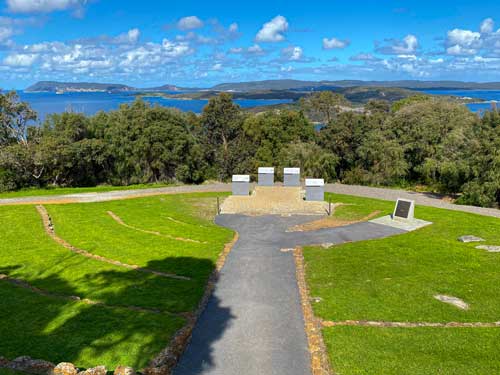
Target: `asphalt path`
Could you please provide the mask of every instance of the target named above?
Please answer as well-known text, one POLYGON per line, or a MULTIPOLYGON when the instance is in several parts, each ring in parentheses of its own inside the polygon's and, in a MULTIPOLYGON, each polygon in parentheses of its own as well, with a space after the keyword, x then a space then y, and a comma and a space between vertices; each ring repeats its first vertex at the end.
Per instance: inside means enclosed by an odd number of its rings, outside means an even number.
POLYGON ((213 293, 193 332, 192 338, 173 375, 211 374, 224 375, 310 375, 310 358, 296 277, 295 265, 291 248, 301 245, 328 243, 337 244, 346 242, 380 238, 405 232, 388 226, 365 222, 337 228, 322 229, 309 232, 286 232, 289 227, 319 218, 314 216, 259 216, 221 215, 216 218, 217 224, 233 229, 239 233, 239 238, 227 259, 213 293))

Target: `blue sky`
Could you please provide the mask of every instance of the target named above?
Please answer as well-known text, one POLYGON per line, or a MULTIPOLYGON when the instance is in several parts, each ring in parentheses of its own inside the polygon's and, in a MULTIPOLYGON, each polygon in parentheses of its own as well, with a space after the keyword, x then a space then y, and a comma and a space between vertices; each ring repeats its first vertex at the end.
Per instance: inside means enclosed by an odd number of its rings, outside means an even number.
POLYGON ((441 80, 500 81, 500 3, 496 1, 426 1, 395 0, 369 1, 210 1, 42 0, 0 0, 0 88, 22 88, 39 80, 115 82, 141 87, 170 83, 187 86, 205 87, 221 82, 288 78, 314 80, 358 79, 369 80, 389 80, 406 79, 441 80))

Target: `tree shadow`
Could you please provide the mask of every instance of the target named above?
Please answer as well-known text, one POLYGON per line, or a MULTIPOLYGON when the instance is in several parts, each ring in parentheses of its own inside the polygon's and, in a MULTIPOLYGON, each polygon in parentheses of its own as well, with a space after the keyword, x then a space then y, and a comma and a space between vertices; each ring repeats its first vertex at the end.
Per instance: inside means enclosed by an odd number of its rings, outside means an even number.
MULTIPOLYGON (((190 277, 189 281, 164 278, 131 270, 110 270, 87 275, 77 281, 88 283, 92 290, 104 289, 89 296, 83 295, 77 286, 55 274, 45 277, 29 277, 29 284, 39 289, 30 289, 27 285, 6 280, 0 280, 0 338, 0 353, 10 359, 23 355, 55 362, 71 362, 82 368, 105 364, 109 370, 119 365, 126 365, 142 369, 167 346, 175 333, 187 323, 186 313, 193 313, 198 307, 204 293, 207 281, 216 267, 212 260, 189 257, 169 257, 149 262, 146 267, 150 269, 174 269, 180 274, 190 277), (93 304, 88 301, 78 300, 69 296, 88 297, 99 304, 93 304)), ((210 333, 205 336, 202 350, 210 359, 211 343, 222 335, 232 317, 228 308, 221 308, 218 300, 212 296, 207 307, 216 317, 210 333)), ((0 274, 14 275, 21 265, 0 266, 0 274)))
POLYGON ((193 331, 192 338, 179 362, 173 371, 173 375, 189 375, 200 374, 209 369, 215 367, 213 352, 214 352, 213 344, 220 339, 235 317, 231 312, 230 308, 222 306, 219 298, 212 294, 205 309, 201 315, 198 323, 193 331))

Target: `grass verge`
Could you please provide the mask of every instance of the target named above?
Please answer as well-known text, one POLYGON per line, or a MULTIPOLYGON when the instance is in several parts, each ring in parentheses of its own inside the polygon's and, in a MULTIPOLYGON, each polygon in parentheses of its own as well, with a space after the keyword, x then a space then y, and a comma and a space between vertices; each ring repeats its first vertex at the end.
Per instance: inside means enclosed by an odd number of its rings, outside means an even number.
POLYGON ((0 243, 0 273, 27 282, 35 287, 57 295, 85 298, 104 304, 96 305, 38 294, 34 291, 0 280, 0 337, 9 339, 0 340, 0 353, 10 359, 23 355, 53 361, 70 361, 83 368, 103 364, 112 369, 119 364, 143 367, 168 344, 172 336, 186 321, 183 313, 191 313, 197 307, 219 254, 232 237, 232 232, 215 225, 209 218, 214 196, 209 194, 194 194, 178 196, 170 195, 93 204, 47 205, 58 234, 63 233, 66 240, 89 251, 103 252, 111 257, 132 259, 148 268, 189 276, 191 280, 176 280, 143 273, 91 259, 71 252, 53 241, 44 231, 41 220, 34 206, 0 206, 0 224, 4 229, 0 243), (206 244, 188 243, 136 231, 119 225, 107 214, 108 210, 116 211, 136 226, 198 238, 206 244), (123 306, 133 306, 161 311, 160 313, 132 311, 123 306), (202 206, 207 206, 206 212, 199 212, 202 206))
MULTIPOLYGON (((311 297, 320 297, 313 307, 315 315, 324 320, 336 321, 349 320, 366 320, 412 322, 487 322, 499 321, 500 312, 500 255, 475 249, 476 244, 465 244, 456 240, 461 235, 472 234, 485 238, 487 244, 500 245, 500 219, 426 207, 417 207, 415 217, 433 222, 431 226, 410 233, 383 239, 338 245, 328 248, 308 247, 304 249, 308 285, 311 297), (433 299, 435 294, 447 294, 461 298, 471 305, 469 310, 461 310, 433 299)), ((500 347, 492 344, 492 337, 500 338, 499 329, 426 328, 398 329, 394 328, 335 327, 324 329, 324 338, 335 370, 343 374, 460 373, 493 373, 482 370, 490 368, 489 359, 500 356, 500 347), (458 349, 470 339, 470 348, 459 354, 458 349), (426 371, 412 371, 424 362, 426 371), (374 352, 371 347, 385 348, 374 352)), ((332 201, 352 204, 339 208, 335 215, 352 220, 377 210, 386 213, 391 212, 393 206, 390 202, 332 194, 332 201)))

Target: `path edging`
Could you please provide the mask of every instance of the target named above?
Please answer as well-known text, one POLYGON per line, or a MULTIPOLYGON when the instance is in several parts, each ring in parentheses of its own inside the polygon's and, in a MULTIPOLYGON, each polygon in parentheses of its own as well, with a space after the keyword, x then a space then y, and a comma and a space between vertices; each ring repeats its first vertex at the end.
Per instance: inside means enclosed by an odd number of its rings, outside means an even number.
POLYGON ((296 270, 296 277, 299 290, 303 315, 309 350, 311 358, 311 369, 312 375, 330 375, 334 373, 330 363, 324 342, 321 329, 322 329, 321 321, 314 316, 313 310, 310 302, 310 298, 305 276, 305 266, 302 247, 296 247, 293 253, 296 270))
POLYGON ((193 330, 199 318, 207 305, 219 276, 220 272, 224 265, 227 258, 233 247, 238 240, 239 235, 236 231, 230 243, 226 243, 221 253, 216 262, 215 268, 208 280, 204 293, 196 310, 187 317, 187 322, 184 327, 178 330, 171 340, 168 346, 165 348, 150 362, 149 367, 143 370, 145 375, 170 375, 172 371, 180 359, 191 339, 193 330))

